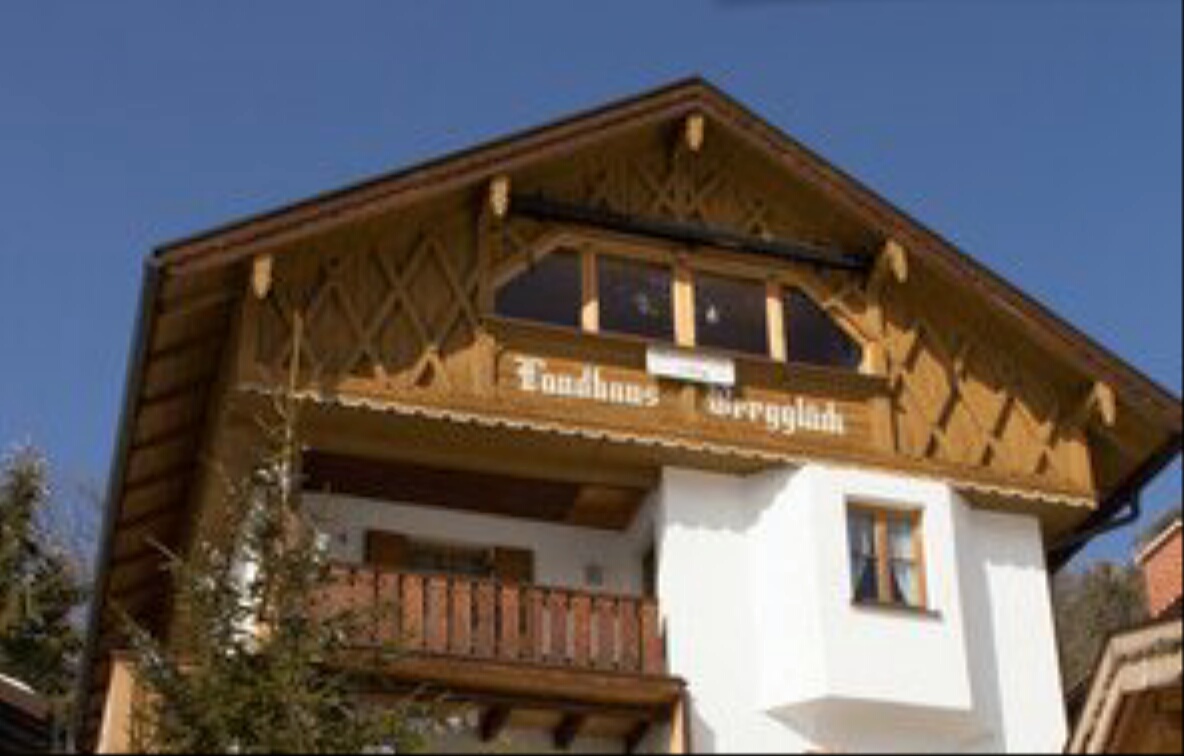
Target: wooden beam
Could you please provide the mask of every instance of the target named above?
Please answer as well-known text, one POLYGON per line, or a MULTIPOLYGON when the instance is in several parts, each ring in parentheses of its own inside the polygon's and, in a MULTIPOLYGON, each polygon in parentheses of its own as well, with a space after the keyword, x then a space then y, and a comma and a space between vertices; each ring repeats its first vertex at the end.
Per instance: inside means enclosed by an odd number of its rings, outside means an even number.
POLYGON ((895 240, 889 239, 884 245, 873 266, 870 283, 873 288, 881 286, 890 280, 900 284, 906 283, 909 276, 909 258, 906 249, 895 240))
POLYGON ((567 714, 562 719, 553 734, 553 739, 556 749, 565 751, 569 750, 579 733, 586 723, 587 717, 581 714, 567 714))
POLYGON ((479 727, 481 740, 487 743, 496 740, 509 722, 512 710, 509 706, 499 705, 492 705, 482 715, 479 727))

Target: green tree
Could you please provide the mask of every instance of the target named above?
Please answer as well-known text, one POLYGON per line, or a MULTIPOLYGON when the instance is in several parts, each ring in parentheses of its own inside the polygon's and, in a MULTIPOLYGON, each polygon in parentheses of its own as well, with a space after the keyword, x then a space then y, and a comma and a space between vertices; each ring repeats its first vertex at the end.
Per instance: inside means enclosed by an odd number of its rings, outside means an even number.
POLYGON ((1131 566, 1100 562, 1081 572, 1065 572, 1056 578, 1053 593, 1065 690, 1070 692, 1087 681, 1108 639, 1115 633, 1133 627, 1146 619, 1147 614, 1142 577, 1138 569, 1131 566))
POLYGON ((162 752, 293 752, 328 753, 383 749, 403 752, 418 746, 423 729, 432 725, 428 711, 405 702, 374 705, 359 700, 357 681, 333 662, 348 653, 358 624, 374 618, 331 611, 323 599, 333 580, 330 566, 300 505, 293 463, 297 453, 292 404, 283 405, 279 430, 271 432, 271 449, 242 481, 228 481, 224 511, 228 519, 227 536, 202 539, 185 559, 172 558, 177 610, 182 619, 168 647, 131 623, 136 678, 149 694, 138 711, 132 734, 138 746, 162 752))
POLYGON ((23 681, 61 706, 65 706, 73 690, 82 640, 74 621, 77 609, 86 596, 76 566, 65 550, 55 544, 45 523, 51 500, 48 467, 43 456, 33 449, 25 448, 12 453, 0 463, 0 671, 23 681))

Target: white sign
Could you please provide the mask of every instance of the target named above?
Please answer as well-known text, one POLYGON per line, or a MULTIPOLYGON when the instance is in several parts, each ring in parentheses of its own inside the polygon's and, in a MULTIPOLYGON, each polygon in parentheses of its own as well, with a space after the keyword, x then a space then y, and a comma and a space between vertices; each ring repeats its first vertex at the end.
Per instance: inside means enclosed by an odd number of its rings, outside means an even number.
POLYGON ((735 363, 731 359, 719 356, 698 354, 662 347, 652 346, 647 349, 647 370, 651 375, 679 380, 716 386, 731 387, 736 383, 735 363))

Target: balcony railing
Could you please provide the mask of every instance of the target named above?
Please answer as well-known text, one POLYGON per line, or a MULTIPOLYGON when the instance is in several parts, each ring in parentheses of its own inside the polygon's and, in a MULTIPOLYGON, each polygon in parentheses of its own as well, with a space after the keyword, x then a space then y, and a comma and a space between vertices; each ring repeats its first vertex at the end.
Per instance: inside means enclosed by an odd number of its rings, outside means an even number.
POLYGON ((666 671, 664 648, 659 626, 657 606, 654 600, 450 575, 422 575, 363 567, 337 566, 329 602, 334 610, 374 618, 361 629, 358 645, 392 645, 402 652, 501 662, 537 664, 572 669, 662 677, 666 671))

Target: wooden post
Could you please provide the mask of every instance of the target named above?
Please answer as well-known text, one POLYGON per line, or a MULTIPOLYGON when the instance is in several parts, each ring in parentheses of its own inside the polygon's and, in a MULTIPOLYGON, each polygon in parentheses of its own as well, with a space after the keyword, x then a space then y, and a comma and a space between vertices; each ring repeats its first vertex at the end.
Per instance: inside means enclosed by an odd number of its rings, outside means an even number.
POLYGON ((132 728, 136 695, 136 687, 130 656, 124 653, 115 653, 112 658, 111 669, 98 743, 97 754, 130 753, 132 746, 132 728))
POLYGON ((779 362, 785 362, 787 358, 787 346, 785 326, 784 307, 781 284, 776 281, 769 281, 766 286, 766 301, 769 358, 779 362))
POLYGON ((600 329, 600 318, 598 272, 595 255, 590 249, 583 249, 580 254, 582 273, 582 294, 581 325, 584 332, 597 333, 600 329))
POLYGON ((686 348, 693 348, 696 343, 696 328, 694 302, 694 293, 692 272, 684 260, 676 261, 674 270, 673 301, 675 324, 675 339, 678 346, 686 348))

